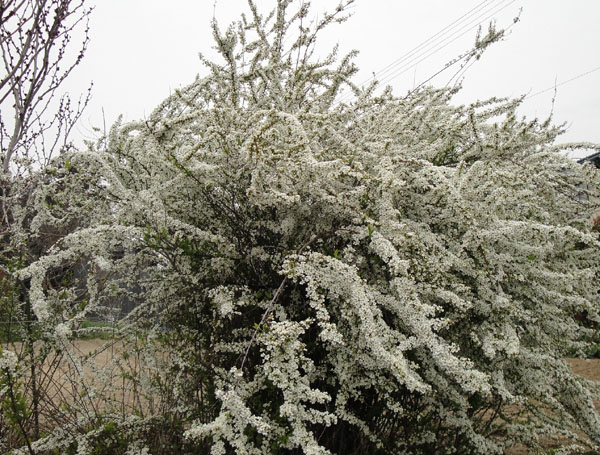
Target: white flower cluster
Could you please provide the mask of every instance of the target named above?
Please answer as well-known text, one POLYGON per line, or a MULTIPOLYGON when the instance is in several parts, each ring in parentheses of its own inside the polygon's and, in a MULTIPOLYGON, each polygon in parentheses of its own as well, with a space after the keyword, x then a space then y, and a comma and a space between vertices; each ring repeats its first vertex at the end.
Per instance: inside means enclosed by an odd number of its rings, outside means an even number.
MULTIPOLYGON (((308 12, 305 5, 289 20, 300 27, 298 39, 285 47, 291 1, 279 0, 274 15, 262 17, 250 1, 252 15, 223 33, 215 26, 215 38, 226 65, 209 64, 210 74, 168 97, 145 122, 114 126, 104 146, 76 157, 103 193, 85 198, 107 202, 89 225, 72 232, 20 275, 31 280, 30 298, 36 316, 55 329, 45 331, 56 338, 68 338, 70 325, 57 318, 58 309, 74 321, 106 307, 115 295, 128 295, 136 306, 121 323, 130 343, 144 342, 144 358, 131 387, 161 404, 152 409, 198 452, 251 454, 300 452, 310 454, 375 453, 499 453, 519 442, 538 449, 543 435, 565 432, 587 448, 600 445, 599 417, 592 401, 600 398, 598 387, 572 375, 562 358, 586 347, 593 332, 584 321, 598 321, 600 278, 600 243, 590 221, 598 212, 600 174, 557 154, 552 144, 561 130, 542 122, 517 120, 518 101, 492 99, 469 106, 452 106, 453 90, 420 89, 404 99, 354 87, 348 80, 356 70, 347 56, 334 68, 335 53, 319 63, 311 59, 314 34, 302 24, 308 12), (96 266, 83 285, 68 284, 69 294, 51 279, 57 268, 89 257, 96 266), (334 103, 342 84, 350 84, 358 97, 354 104, 334 103), (513 412, 515 408, 529 416, 526 422, 513 412)), ((343 7, 324 18, 318 29, 341 18, 343 7)), ((143 445, 130 444, 130 453, 143 453, 143 445)))
MULTIPOLYGON (((184 435, 189 438, 201 438, 207 436, 213 436, 215 443, 211 450, 211 455, 226 455, 225 445, 226 441, 239 452, 258 455, 263 452, 256 448, 248 448, 244 436, 244 432, 248 426, 256 430, 256 432, 264 436, 268 435, 270 428, 269 424, 262 418, 254 415, 246 405, 243 398, 236 390, 216 390, 216 396, 222 404, 219 416, 209 424, 196 423, 184 435)), ((234 377, 239 378, 240 372, 234 369, 230 372, 234 377)))
POLYGON ((10 374, 12 374, 15 372, 17 365, 17 357, 15 353, 7 349, 0 349, 0 369, 5 370, 10 374))

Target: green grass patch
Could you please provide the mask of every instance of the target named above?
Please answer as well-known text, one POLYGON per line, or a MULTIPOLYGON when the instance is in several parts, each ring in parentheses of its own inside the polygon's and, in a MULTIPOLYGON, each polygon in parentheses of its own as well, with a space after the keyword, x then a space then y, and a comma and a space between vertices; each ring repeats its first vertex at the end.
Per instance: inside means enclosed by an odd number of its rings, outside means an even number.
POLYGON ((112 323, 86 320, 81 323, 80 328, 76 332, 76 339, 97 339, 108 340, 114 338, 115 334, 119 329, 119 325, 112 323))

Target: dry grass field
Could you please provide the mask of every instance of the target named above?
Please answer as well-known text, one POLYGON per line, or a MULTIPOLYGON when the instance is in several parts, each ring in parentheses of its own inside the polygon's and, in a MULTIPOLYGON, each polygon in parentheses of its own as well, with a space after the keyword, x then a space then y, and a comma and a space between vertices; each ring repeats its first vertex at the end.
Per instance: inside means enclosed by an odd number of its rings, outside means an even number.
MULTIPOLYGON (((160 367, 144 363, 144 359, 135 345, 125 345, 120 341, 93 339, 72 340, 64 349, 52 352, 45 357, 45 361, 35 369, 35 387, 40 397, 38 408, 40 430, 44 431, 67 422, 71 422, 83 414, 98 415, 107 412, 111 413, 136 414, 141 416, 154 415, 161 412, 161 403, 157 401, 156 397, 144 395, 141 391, 140 382, 152 380, 151 375, 155 378, 165 379, 160 367)), ((26 384, 28 390, 32 390, 32 376, 29 370, 24 372, 21 381, 26 384)), ((19 342, 1 347, 17 352, 23 348, 19 342)), ((35 346, 37 352, 41 346, 35 346)))
MULTIPOLYGON (((139 383, 131 379, 144 370, 143 376, 149 372, 160 375, 160 369, 155 366, 144 364, 143 358, 138 355, 136 347, 109 340, 90 339, 88 340, 77 340, 70 346, 76 355, 72 359, 68 349, 58 356, 50 356, 39 373, 38 386, 43 390, 45 398, 42 415, 54 424, 60 423, 60 417, 68 418, 65 410, 74 403, 78 409, 87 409, 92 412, 107 410, 150 415, 161 411, 161 403, 154 401, 154 397, 143 396, 139 390, 139 383), (83 389, 70 378, 84 376, 86 385, 83 389)), ((591 380, 600 381, 600 359, 567 359, 568 363, 576 374, 591 380)), ((506 455, 529 455, 525 448, 516 447, 510 450, 506 455)), ((560 447, 560 441, 548 441, 548 449, 560 447)), ((14 344, 9 349, 19 349, 20 345, 14 344)))

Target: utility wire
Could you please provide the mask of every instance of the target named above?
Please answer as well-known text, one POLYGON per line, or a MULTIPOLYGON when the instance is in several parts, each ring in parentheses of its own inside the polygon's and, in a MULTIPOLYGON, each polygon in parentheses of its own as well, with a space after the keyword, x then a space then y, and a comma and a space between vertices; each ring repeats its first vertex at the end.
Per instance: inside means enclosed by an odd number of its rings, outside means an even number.
MULTIPOLYGON (((467 70, 475 63, 475 60, 470 63, 467 63, 471 58, 475 56, 479 49, 472 49, 471 51, 458 57, 452 61, 449 62, 418 85, 408 92, 405 98, 417 90, 440 74, 461 61, 464 61, 463 66, 449 81, 446 86, 446 88, 455 77, 462 77, 467 70)), ((506 32, 510 30, 516 23, 518 19, 515 19, 504 31, 506 32)), ((510 3, 504 7, 503 9, 510 5, 510 3)), ((512 4, 515 0, 511 1, 512 4)), ((455 80, 458 82, 458 79, 455 80)))
MULTIPOLYGON (((363 85, 376 79, 381 78, 380 82, 386 80, 388 81, 398 76, 402 70, 406 71, 443 48, 463 35, 464 33, 450 41, 448 40, 465 29, 469 30, 480 24, 508 6, 508 4, 489 15, 488 13, 498 5, 498 0, 485 0, 420 44, 376 73, 371 77, 365 80, 359 85, 363 85), (436 50, 423 57, 423 55, 438 46, 436 50), (487 14, 487 19, 480 19, 487 14)), ((340 98, 339 102, 344 102, 353 97, 353 93, 348 93, 340 98)), ((500 5, 504 2, 509 0, 501 0, 500 5)), ((516 1, 512 0, 509 4, 516 1)))
MULTIPOLYGON (((493 17, 516 1, 517 0, 510 0, 507 4, 489 14, 484 19, 481 15, 475 21, 452 34, 447 41, 442 43, 436 48, 427 54, 414 61, 414 60, 399 68, 391 74, 380 80, 381 85, 386 84, 410 70, 422 62, 443 49, 472 30, 474 28, 493 17)), ((489 13, 488 9, 485 14, 489 13)))
POLYGON ((369 82, 391 70, 399 64, 403 62, 414 54, 420 51, 421 48, 427 46, 430 42, 442 37, 444 35, 449 31, 454 28, 466 17, 479 10, 487 3, 496 1, 498 0, 485 0, 475 7, 430 37, 402 56, 392 62, 377 72, 376 75, 370 77, 363 81, 360 85, 364 85, 369 82))
POLYGON ((527 96, 523 99, 528 99, 539 95, 552 90, 556 89, 556 88, 571 82, 600 70, 600 66, 597 67, 590 70, 575 76, 558 84, 552 86, 527 96))
MULTIPOLYGON (((485 8, 487 3, 491 2, 495 2, 498 0, 484 0, 466 13, 415 47, 377 72, 372 76, 363 81, 358 85, 362 86, 391 71, 395 71, 396 67, 415 55, 422 52, 422 48, 428 46, 430 43, 443 38, 443 36, 455 28, 466 18, 473 14, 478 12, 482 7, 485 8)), ((342 95, 340 102, 342 102, 353 97, 352 93, 342 95)))

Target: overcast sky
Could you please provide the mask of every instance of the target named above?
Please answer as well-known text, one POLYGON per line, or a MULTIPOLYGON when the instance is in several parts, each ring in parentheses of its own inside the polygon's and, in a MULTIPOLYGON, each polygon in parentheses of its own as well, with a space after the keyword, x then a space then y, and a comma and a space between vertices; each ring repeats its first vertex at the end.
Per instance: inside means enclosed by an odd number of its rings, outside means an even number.
MULTIPOLYGON (((464 75, 463 91, 456 97, 456 103, 466 103, 493 96, 515 96, 529 94, 520 112, 528 117, 546 118, 552 109, 553 85, 558 84, 554 108, 555 123, 568 122, 568 131, 559 142, 585 141, 600 142, 600 0, 412 0, 357 0, 348 22, 332 28, 324 36, 319 48, 324 53, 337 42, 343 52, 356 48, 360 53, 356 61, 361 70, 355 81, 360 83, 375 73, 384 82, 393 86, 396 94, 401 95, 425 80, 474 43, 477 23, 485 26, 493 18, 499 28, 509 27, 521 8, 520 21, 513 26, 505 40, 493 46, 464 75), (397 64, 392 71, 382 72, 383 68, 404 57, 419 45, 433 37, 426 45, 397 64)), ((223 28, 248 9, 244 0, 189 0, 100 0, 91 17, 91 42, 85 59, 63 88, 72 94, 83 92, 90 81, 94 81, 93 98, 79 127, 78 136, 91 137, 91 126, 103 127, 103 113, 108 127, 121 113, 127 121, 143 118, 175 88, 188 84, 198 74, 207 74, 198 59, 198 51, 214 57, 210 23, 214 14, 223 28)), ((452 67, 431 81, 433 85, 444 86, 459 68, 452 67)), ((333 8, 339 0, 314 0, 314 14, 333 8)), ((256 0, 258 7, 266 11, 274 2, 270 0, 256 0)))

